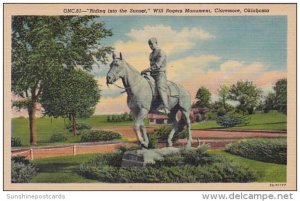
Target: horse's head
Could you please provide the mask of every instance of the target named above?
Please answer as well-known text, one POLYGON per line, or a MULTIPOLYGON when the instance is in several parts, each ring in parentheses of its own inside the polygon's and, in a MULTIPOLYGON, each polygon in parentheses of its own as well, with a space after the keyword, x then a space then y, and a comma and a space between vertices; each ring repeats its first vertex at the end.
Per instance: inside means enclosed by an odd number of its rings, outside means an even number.
POLYGON ((116 56, 114 52, 113 54, 113 60, 111 64, 110 65, 110 69, 106 77, 106 81, 107 85, 109 84, 113 84, 115 82, 119 79, 124 77, 125 75, 126 62, 123 60, 121 52, 120 54, 120 58, 116 58, 116 56))

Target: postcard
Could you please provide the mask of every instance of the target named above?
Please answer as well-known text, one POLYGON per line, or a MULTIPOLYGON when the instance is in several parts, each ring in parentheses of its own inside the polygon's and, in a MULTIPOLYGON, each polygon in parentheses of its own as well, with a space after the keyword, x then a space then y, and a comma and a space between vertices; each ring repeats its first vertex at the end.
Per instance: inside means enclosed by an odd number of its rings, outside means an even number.
POLYGON ((4 190, 222 190, 296 190, 296 61, 296 4, 162 4, 20 4, 4 3, 4 190))

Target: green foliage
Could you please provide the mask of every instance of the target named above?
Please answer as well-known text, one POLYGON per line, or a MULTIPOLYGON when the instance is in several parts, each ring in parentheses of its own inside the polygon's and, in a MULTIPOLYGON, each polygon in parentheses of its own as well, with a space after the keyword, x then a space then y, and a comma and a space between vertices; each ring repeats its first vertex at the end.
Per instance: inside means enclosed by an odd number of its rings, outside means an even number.
POLYGON ((224 109, 226 110, 226 103, 227 105, 226 101, 228 100, 229 96, 229 87, 225 85, 222 85, 218 91, 218 96, 219 94, 220 101, 222 104, 224 109))
POLYGON ((104 141, 108 141, 117 139, 121 139, 122 136, 118 133, 112 131, 98 130, 84 130, 80 132, 81 136, 81 142, 91 142, 104 141))
POLYGON ((233 113, 229 113, 223 116, 218 117, 216 121, 217 123, 218 124, 224 127, 233 127, 239 125, 247 125, 249 122, 248 118, 244 116, 237 114, 233 113))
POLYGON ((221 160, 217 157, 208 153, 208 147, 207 145, 203 145, 196 149, 188 149, 183 152, 182 151, 183 162, 181 162, 185 164, 196 165, 203 165, 212 164, 218 161, 220 161, 221 160))
POLYGON ((20 137, 12 137, 11 140, 11 147, 18 147, 22 146, 22 143, 20 137))
MULTIPOLYGON (((38 103, 44 87, 47 80, 54 80, 62 69, 72 69, 79 66, 86 70, 91 70, 95 59, 101 63, 108 63, 107 54, 112 52, 112 47, 103 46, 101 40, 112 35, 111 31, 105 28, 104 24, 96 20, 98 16, 30 16, 21 15, 12 17, 12 64, 11 89, 14 94, 23 99, 12 105, 18 108, 28 107, 28 116, 32 118, 35 116, 36 103, 38 103)), ((31 143, 36 144, 35 140, 36 136, 36 130, 32 129, 30 133, 32 139, 31 143)), ((29 122, 33 124, 34 120, 29 122)))
POLYGON ((265 100, 264 105, 264 112, 268 112, 271 110, 276 110, 285 114, 287 113, 287 79, 281 79, 279 80, 278 80, 273 88, 275 92, 276 93, 269 93, 265 100))
MULTIPOLYGON (((76 130, 88 130, 92 128, 90 125, 83 123, 77 123, 76 126, 76 130)), ((66 128, 67 129, 71 132, 72 132, 72 125, 67 125, 66 128)))
POLYGON ((116 115, 111 115, 107 116, 107 122, 122 122, 129 121, 133 121, 134 119, 133 115, 130 113, 125 112, 124 114, 116 115))
MULTIPOLYGON (((172 127, 170 126, 162 126, 154 130, 152 134, 151 132, 149 135, 149 143, 148 147, 151 148, 157 148, 157 143, 160 141, 166 142, 170 133, 172 129, 172 127)), ((173 141, 175 141, 179 139, 183 139, 188 137, 188 133, 186 129, 183 130, 183 131, 175 133, 173 137, 173 141)))
POLYGON ((93 107, 97 104, 100 97, 100 91, 98 87, 97 81, 93 77, 93 76, 79 69, 68 71, 64 70, 58 74, 56 78, 47 80, 46 85, 44 88, 43 93, 41 97, 41 102, 45 110, 45 114, 51 117, 68 117, 71 115, 77 117, 82 117, 81 113, 82 114, 86 114, 86 111, 93 107))
MULTIPOLYGON (((97 81, 93 78, 93 76, 82 70, 78 69, 72 70, 63 70, 58 74, 57 74, 55 79, 50 79, 45 82, 45 86, 41 98, 41 102, 44 108, 44 113, 51 117, 69 117, 72 122, 72 125, 76 125, 76 117, 86 118, 93 114, 95 105, 97 104, 100 98, 100 90, 98 87, 97 81)), ((72 133, 76 134, 76 129, 74 129, 72 133)))
POLYGON ((36 174, 37 169, 31 164, 30 164, 28 160, 27 160, 23 157, 17 157, 11 159, 11 182, 14 183, 26 183, 30 182, 31 178, 36 174))
POLYGON ((88 178, 92 178, 96 179, 101 182, 118 183, 192 183, 201 182, 205 183, 220 182, 249 182, 254 181, 257 177, 256 173, 245 166, 237 163, 224 161, 223 163, 216 163, 211 165, 201 166, 184 165, 182 166, 165 166, 158 168, 153 167, 139 168, 121 168, 110 166, 97 166, 97 167, 85 165, 81 165, 78 172, 82 175, 88 178))
POLYGON ((229 90, 229 99, 234 101, 238 101, 239 104, 236 109, 244 114, 253 114, 254 110, 257 105, 262 93, 261 89, 257 88, 253 82, 245 81, 238 81, 237 83, 232 85, 229 90))
POLYGON ((231 105, 227 103, 223 103, 219 101, 217 101, 211 104, 209 110, 210 108, 210 112, 215 113, 219 118, 219 116, 223 116, 228 113, 230 112, 234 112, 235 110, 235 108, 231 105))
POLYGON ((215 155, 209 154, 207 145, 203 145, 197 148, 185 149, 183 150, 179 153, 172 154, 165 156, 163 161, 157 161, 153 166, 158 168, 164 166, 169 166, 167 167, 175 166, 186 165, 201 166, 208 165, 212 164, 216 162, 221 162, 221 159, 215 155))
POLYGON ((197 149, 186 150, 179 154, 171 154, 165 157, 163 161, 158 162, 154 165, 151 165, 144 168, 121 168, 121 159, 124 152, 119 152, 114 154, 110 154, 106 156, 100 156, 83 164, 79 168, 78 173, 84 177, 96 179, 101 182, 118 183, 180 183, 203 182, 207 183, 212 182, 247 182, 257 180, 257 174, 246 166, 226 160, 222 160, 215 155, 212 155, 207 152, 207 146, 203 146, 197 149))
POLYGON ((213 112, 207 112, 205 115, 205 119, 208 120, 213 120, 217 119, 217 114, 213 112))
POLYGON ((270 139, 254 139, 250 140, 244 140, 237 144, 233 144, 229 145, 226 149, 227 152, 247 158, 266 162, 269 162, 281 164, 286 164, 287 162, 287 144, 286 140, 270 139))
POLYGON ((55 133, 57 134, 54 134, 50 137, 49 142, 63 142, 67 140, 67 138, 64 134, 60 133, 55 133))
POLYGON ((202 87, 198 89, 196 96, 197 102, 195 104, 196 107, 208 107, 210 103, 211 99, 211 95, 210 91, 206 88, 204 87, 202 87))
POLYGON ((276 99, 275 107, 278 111, 286 114, 287 112, 287 79, 281 79, 277 81, 273 89, 274 89, 275 93, 275 101, 276 99))

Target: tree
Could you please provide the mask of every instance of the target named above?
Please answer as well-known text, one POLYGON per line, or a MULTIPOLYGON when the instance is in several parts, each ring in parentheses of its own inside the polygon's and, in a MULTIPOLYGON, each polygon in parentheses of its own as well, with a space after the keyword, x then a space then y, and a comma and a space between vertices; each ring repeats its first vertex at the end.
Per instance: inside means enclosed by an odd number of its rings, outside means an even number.
POLYGON ((275 93, 270 92, 267 96, 264 101, 264 106, 263 108, 264 112, 269 112, 271 110, 275 109, 275 107, 276 103, 275 105, 276 98, 275 93))
POLYGON ((25 108, 28 110, 30 129, 30 142, 33 146, 37 144, 36 124, 35 116, 37 103, 38 103, 43 89, 45 80, 54 77, 60 69, 71 69, 78 66, 91 71, 92 65, 95 61, 107 63, 107 53, 113 51, 111 47, 102 46, 101 39, 112 35, 111 31, 106 29, 103 23, 96 21, 97 17, 90 16, 15 16, 12 19, 12 75, 11 79, 12 83, 12 92, 22 98, 22 101, 17 101, 12 105, 21 108, 25 108))
POLYGON ((264 108, 265 112, 267 112, 271 110, 276 110, 278 111, 286 114, 287 112, 287 79, 282 79, 278 80, 273 88, 275 92, 270 92, 266 98, 264 102, 264 108))
POLYGON ((282 79, 278 80, 273 88, 275 92, 275 108, 280 112, 287 114, 287 79, 282 79))
POLYGON ((211 99, 211 95, 210 91, 206 88, 204 87, 200 87, 202 88, 199 88, 196 95, 196 99, 198 99, 195 104, 196 107, 209 107, 209 106, 211 99))
POLYGON ((74 136, 76 133, 76 118, 86 118, 90 116, 94 113, 94 106, 98 103, 100 96, 100 90, 98 87, 97 81, 89 74, 80 69, 74 69, 70 70, 62 70, 56 77, 56 79, 47 80, 44 87, 43 92, 41 96, 41 102, 44 108, 44 113, 51 117, 68 117, 71 121, 72 125, 72 129, 74 136))
POLYGON ((254 110, 257 105, 262 93, 262 91, 258 88, 251 82, 247 81, 238 81, 237 83, 232 85, 229 90, 229 99, 240 102, 239 103, 238 107, 237 105, 237 110, 242 112, 243 114, 247 113, 249 114, 253 114, 254 110))
POLYGON ((222 85, 218 91, 218 94, 220 98, 221 103, 222 101, 223 107, 226 111, 226 101, 228 100, 229 96, 229 87, 225 85, 222 85))

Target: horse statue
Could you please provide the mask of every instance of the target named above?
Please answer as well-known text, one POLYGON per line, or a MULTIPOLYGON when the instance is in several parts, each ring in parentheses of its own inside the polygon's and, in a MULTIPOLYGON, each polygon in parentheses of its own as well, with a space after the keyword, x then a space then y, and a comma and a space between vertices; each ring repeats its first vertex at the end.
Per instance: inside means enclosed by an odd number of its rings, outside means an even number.
MULTIPOLYGON (((122 57, 121 53, 118 59, 114 53, 113 56, 113 60, 110 65, 110 69, 107 75, 106 80, 107 87, 110 84, 114 84, 118 79, 122 80, 127 96, 127 104, 135 118, 134 130, 139 141, 142 147, 148 148, 149 141, 146 129, 144 124, 144 120, 150 112, 155 114, 155 111, 161 102, 160 97, 156 92, 154 85, 150 83, 151 77, 144 76, 134 68, 127 63, 122 57)), ((171 82, 168 82, 169 88, 169 94, 168 98, 169 102, 170 112, 168 116, 172 123, 172 129, 168 137, 168 146, 171 147, 174 134, 181 131, 185 125, 187 126, 188 136, 186 147, 191 147, 192 140, 191 131, 191 124, 189 116, 191 111, 191 98, 189 93, 182 87, 171 82), (177 120, 176 115, 178 111, 182 111, 182 116, 180 120, 177 120)))

